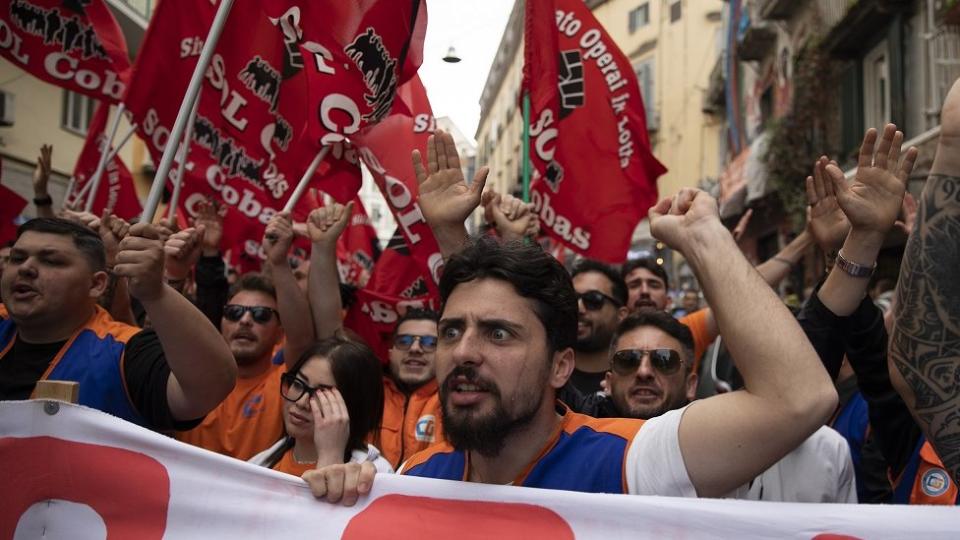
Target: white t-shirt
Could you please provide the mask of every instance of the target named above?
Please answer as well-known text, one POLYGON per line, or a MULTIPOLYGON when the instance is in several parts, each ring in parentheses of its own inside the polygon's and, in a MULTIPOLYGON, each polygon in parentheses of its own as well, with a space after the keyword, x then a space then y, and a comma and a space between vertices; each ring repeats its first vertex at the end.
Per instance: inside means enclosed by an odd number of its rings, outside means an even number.
POLYGON ((679 426, 686 406, 646 421, 637 433, 627 451, 625 469, 628 493, 639 495, 677 496, 682 497, 697 497, 696 490, 689 477, 682 456, 679 444, 679 426))
POLYGON ((831 428, 822 427, 799 446, 748 484, 740 487, 725 498, 785 502, 832 503, 857 503, 854 472, 848 444, 844 438, 831 428))

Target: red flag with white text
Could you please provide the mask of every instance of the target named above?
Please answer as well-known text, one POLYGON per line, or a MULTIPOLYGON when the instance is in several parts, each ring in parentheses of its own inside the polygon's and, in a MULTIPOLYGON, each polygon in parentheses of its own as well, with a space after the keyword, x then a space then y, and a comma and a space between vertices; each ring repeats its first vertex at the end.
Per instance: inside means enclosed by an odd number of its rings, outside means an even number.
POLYGON ((344 321, 344 326, 360 335, 384 363, 388 360, 388 352, 395 327, 400 316, 411 307, 429 308, 435 310, 439 310, 439 296, 431 292, 428 286, 429 278, 423 274, 418 264, 412 257, 403 237, 398 230, 387 247, 379 257, 370 280, 365 287, 357 291, 356 301, 351 307, 344 321))
POLYGON ((358 196, 354 201, 354 209, 349 223, 337 241, 337 256, 341 282, 360 288, 366 286, 369 281, 375 265, 380 255, 379 239, 370 219, 361 201, 358 196))
POLYGON ((642 96, 631 65, 582 0, 545 0, 526 2, 524 90, 531 97, 530 156, 533 171, 531 198, 545 232, 573 250, 588 257, 615 263, 624 261, 635 227, 657 200, 656 180, 667 171, 651 153, 642 96))
POLYGON ((418 77, 414 77, 399 90, 393 114, 380 123, 367 129, 355 139, 362 159, 369 170, 395 217, 413 259, 426 279, 426 286, 434 293, 438 292, 439 271, 443 264, 438 244, 424 218, 418 202, 419 187, 410 161, 412 149, 418 149, 425 157, 427 140, 435 126, 432 110, 424 88, 418 77))
MULTIPOLYGON (((99 217, 108 208, 113 214, 126 220, 138 217, 143 211, 142 206, 137 194, 132 175, 118 155, 107 161, 91 211, 99 217)), ((111 106, 107 103, 100 103, 97 108, 88 128, 87 138, 75 165, 73 175, 75 181, 73 192, 67 202, 85 204, 92 185, 88 185, 95 173, 103 151, 108 151, 104 147, 107 137, 107 122, 111 106)))
POLYGON ((0 54, 16 66, 51 84, 107 102, 118 102, 125 93, 129 76, 130 65, 126 43, 121 31, 104 0, 0 0, 0 54))

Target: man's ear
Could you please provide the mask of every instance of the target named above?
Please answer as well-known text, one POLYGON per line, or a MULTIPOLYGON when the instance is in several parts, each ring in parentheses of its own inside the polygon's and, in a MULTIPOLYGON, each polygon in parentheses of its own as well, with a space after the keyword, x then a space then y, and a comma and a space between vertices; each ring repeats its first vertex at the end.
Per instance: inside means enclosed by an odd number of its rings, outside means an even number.
MULTIPOLYGON (((110 275, 105 271, 97 271, 92 275, 91 282, 91 286, 88 294, 92 298, 98 300, 106 291, 109 285, 110 275)), ((113 278, 117 280, 121 278, 113 278)))
POLYGON ((696 392, 698 384, 698 373, 692 372, 687 375, 686 386, 686 394, 687 400, 691 402, 695 400, 696 396, 696 392))
POLYGON ((565 385, 572 373, 575 365, 575 354, 572 348, 567 348, 561 351, 558 351, 553 354, 553 358, 549 382, 552 387, 558 389, 565 385))
POLYGON ((618 309, 618 322, 623 320, 624 319, 629 315, 630 311, 629 307, 623 306, 619 308, 618 309))

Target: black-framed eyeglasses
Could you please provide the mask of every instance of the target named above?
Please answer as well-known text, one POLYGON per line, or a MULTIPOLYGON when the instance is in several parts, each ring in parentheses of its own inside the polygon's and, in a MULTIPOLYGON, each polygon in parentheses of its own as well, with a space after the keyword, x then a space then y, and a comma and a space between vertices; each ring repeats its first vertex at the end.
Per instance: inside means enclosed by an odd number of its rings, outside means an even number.
POLYGON ((432 352, 436 350, 438 340, 438 336, 425 335, 397 334, 394 338, 393 342, 396 349, 401 350, 409 350, 413 345, 415 341, 419 341, 420 347, 427 352, 432 352))
POLYGON ((684 362, 677 350, 665 348, 647 350, 639 349, 628 349, 615 352, 611 360, 612 369, 616 374, 624 376, 634 375, 640 365, 644 356, 649 355, 651 366, 657 371, 664 375, 676 374, 684 362))
POLYGON ((306 394, 311 396, 316 394, 318 390, 329 390, 335 388, 330 385, 324 385, 310 386, 303 380, 293 373, 288 372, 281 375, 281 396, 288 401, 294 402, 298 401, 306 394))
POLYGON ((275 310, 269 307, 263 306, 249 306, 229 304, 224 307, 223 313, 223 317, 232 322, 236 322, 241 320, 246 312, 250 312, 252 317, 253 321, 259 324, 265 324, 269 322, 275 314, 279 319, 279 313, 275 310))
POLYGON ((577 293, 578 300, 582 301, 586 310, 594 311, 602 309, 604 302, 608 301, 616 307, 618 308, 622 306, 622 303, 610 296, 596 290, 592 290, 584 293, 577 293))

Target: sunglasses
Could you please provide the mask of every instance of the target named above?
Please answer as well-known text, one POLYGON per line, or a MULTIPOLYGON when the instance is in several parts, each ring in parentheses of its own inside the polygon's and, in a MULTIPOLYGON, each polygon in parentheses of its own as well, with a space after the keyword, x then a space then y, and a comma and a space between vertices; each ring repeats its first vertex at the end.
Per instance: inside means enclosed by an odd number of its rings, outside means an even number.
POLYGON ((677 373, 683 363, 678 351, 663 348, 650 350, 634 349, 621 350, 614 353, 611 362, 612 369, 617 375, 626 376, 633 375, 639 367, 644 356, 649 356, 651 365, 655 370, 664 375, 671 375, 677 373))
POLYGON ((281 375, 281 394, 284 399, 291 402, 299 401, 305 394, 309 396, 315 395, 320 390, 332 390, 334 387, 330 385, 319 385, 312 387, 294 374, 289 372, 281 375))
POLYGON ((251 313, 253 321, 259 324, 267 324, 276 314, 279 319, 279 313, 275 310, 271 308, 263 306, 248 306, 229 304, 224 307, 223 313, 223 317, 232 322, 240 321, 247 312, 251 313))
POLYGON ((394 338, 393 342, 396 349, 401 350, 409 350, 413 345, 415 341, 419 341, 420 348, 427 352, 432 352, 436 350, 438 340, 438 336, 424 335, 397 334, 394 338))
POLYGON ((621 307, 622 305, 619 301, 599 291, 592 290, 578 295, 577 294, 578 300, 583 302, 584 306, 587 310, 594 311, 602 309, 604 302, 608 301, 616 307, 621 307))

